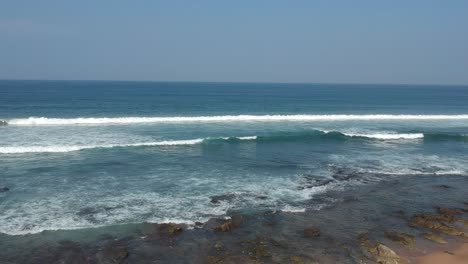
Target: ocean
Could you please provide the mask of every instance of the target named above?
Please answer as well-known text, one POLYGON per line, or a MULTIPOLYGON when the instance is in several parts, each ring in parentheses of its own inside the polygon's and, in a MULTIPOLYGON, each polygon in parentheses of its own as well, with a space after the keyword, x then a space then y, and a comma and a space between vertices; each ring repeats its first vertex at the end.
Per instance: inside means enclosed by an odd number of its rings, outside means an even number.
POLYGON ((224 218, 235 213, 254 215, 267 211, 299 214, 318 213, 343 201, 343 193, 383 189, 396 196, 401 189, 392 189, 388 181, 410 179, 431 183, 450 184, 449 177, 456 177, 458 184, 466 184, 468 169, 468 86, 324 84, 295 84, 92 81, 16 81, 0 80, 0 120, 6 121, 0 128, 0 188, 4 188, 0 195, 0 244, 6 245, 21 238, 66 232, 71 237, 79 237, 81 232, 97 232, 148 223, 183 223, 190 228, 214 218, 224 218))

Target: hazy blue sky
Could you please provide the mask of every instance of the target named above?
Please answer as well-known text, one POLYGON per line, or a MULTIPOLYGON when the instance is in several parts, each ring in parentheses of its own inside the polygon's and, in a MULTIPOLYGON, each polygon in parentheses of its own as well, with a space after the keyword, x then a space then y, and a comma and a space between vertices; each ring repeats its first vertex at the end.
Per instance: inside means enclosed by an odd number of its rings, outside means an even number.
POLYGON ((198 1, 128 1, 0 0, 0 79, 82 79, 212 81, 323 82, 468 84, 468 0, 457 0, 368 0, 278 1, 272 0, 198 1))

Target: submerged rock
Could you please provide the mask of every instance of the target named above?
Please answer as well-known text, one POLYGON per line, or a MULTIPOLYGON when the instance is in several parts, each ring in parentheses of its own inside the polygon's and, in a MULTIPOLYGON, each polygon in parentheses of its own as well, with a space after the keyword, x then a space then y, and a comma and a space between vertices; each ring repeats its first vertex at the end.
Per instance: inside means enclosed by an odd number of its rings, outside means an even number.
POLYGON ((236 216, 232 216, 231 219, 226 220, 224 223, 214 228, 215 231, 225 232, 233 230, 235 228, 239 227, 244 221, 244 220, 243 216, 239 215, 234 215, 236 216))
POLYGON ((111 264, 120 263, 125 259, 127 258, 129 254, 126 247, 124 245, 114 244, 113 245, 109 245, 104 248, 97 253, 96 256, 96 263, 101 264, 111 264))
POLYGON ((457 236, 468 237, 466 233, 462 231, 443 223, 443 221, 448 222, 452 222, 455 220, 449 215, 439 215, 423 214, 414 216, 409 222, 410 227, 422 227, 427 228, 441 232, 447 234, 457 236))
POLYGON ((305 229, 304 230, 304 234, 306 237, 310 237, 311 238, 320 236, 320 234, 321 234, 319 229, 315 227, 311 227, 313 226, 309 227, 305 229))
POLYGON ((222 201, 229 201, 233 200, 236 196, 235 194, 225 194, 223 195, 217 195, 209 197, 211 198, 210 202, 214 204, 218 204, 222 201))
POLYGON ((461 215, 462 213, 460 210, 456 209, 445 208, 441 207, 437 207, 437 209, 440 215, 444 216, 445 218, 451 220, 448 222, 453 222, 455 218, 457 215, 461 215))
POLYGON ((6 192, 10 190, 8 187, 0 187, 0 194, 2 192, 6 192))
POLYGON ((157 229, 159 233, 164 233, 171 236, 177 235, 183 232, 183 225, 172 223, 162 223, 164 224, 159 224, 157 229))
POLYGON ((454 188, 451 186, 447 186, 449 185, 440 184, 442 185, 434 185, 434 187, 446 189, 454 188))
POLYGON ((441 237, 432 233, 424 233, 422 236, 426 239, 441 244, 446 244, 447 242, 441 237))
POLYGON ((384 264, 397 264, 406 263, 398 254, 391 249, 385 245, 380 243, 371 243, 369 239, 367 234, 362 234, 358 236, 359 243, 361 248, 365 254, 367 256, 379 263, 384 264))
POLYGON ((416 240, 415 236, 404 233, 391 230, 392 231, 385 231, 385 235, 391 240, 409 248, 414 248, 414 245, 416 240))
POLYGON ((246 250, 250 256, 257 259, 264 258, 269 258, 273 255, 269 252, 267 248, 267 244, 265 240, 259 237, 255 238, 255 239, 243 242, 241 244, 246 250))

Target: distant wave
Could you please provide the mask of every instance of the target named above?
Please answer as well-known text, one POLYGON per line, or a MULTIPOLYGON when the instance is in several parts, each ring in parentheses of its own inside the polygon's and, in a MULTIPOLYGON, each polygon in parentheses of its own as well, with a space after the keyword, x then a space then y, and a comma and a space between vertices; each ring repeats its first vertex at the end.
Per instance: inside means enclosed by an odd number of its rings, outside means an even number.
POLYGON ((70 118, 60 118, 32 117, 21 119, 13 119, 5 122, 10 125, 21 125, 25 126, 32 125, 97 125, 120 124, 155 123, 185 123, 196 122, 200 123, 211 122, 268 122, 291 121, 347 121, 360 120, 364 121, 381 120, 463 120, 468 119, 468 114, 456 115, 399 115, 385 114, 367 115, 362 115, 235 115, 213 116, 185 116, 163 117, 108 117, 96 118, 92 117, 70 118))
POLYGON ((406 139, 415 139, 424 138, 424 134, 422 133, 394 133, 396 134, 389 133, 365 134, 343 133, 344 135, 352 137, 359 137, 375 139, 387 140, 406 139))

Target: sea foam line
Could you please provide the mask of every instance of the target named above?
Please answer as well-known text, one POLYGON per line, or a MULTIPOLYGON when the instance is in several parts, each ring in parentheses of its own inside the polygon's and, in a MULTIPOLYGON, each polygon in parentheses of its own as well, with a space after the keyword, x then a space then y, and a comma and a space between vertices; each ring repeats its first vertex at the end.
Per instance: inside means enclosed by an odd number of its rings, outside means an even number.
MULTIPOLYGON (((0 154, 10 154, 33 153, 59 153, 76 151, 88 149, 103 148, 128 147, 156 146, 174 146, 191 145, 200 144, 208 140, 214 140, 219 139, 228 140, 232 138, 227 137, 225 138, 204 138, 184 140, 170 140, 154 142, 131 143, 129 144, 118 144, 96 145, 73 145, 65 146, 67 145, 57 146, 16 146, 0 147, 0 154)), ((254 136, 249 136, 245 137, 236 137, 232 139, 245 140, 254 140, 258 137, 254 136)))
POLYGON ((351 137, 361 137, 375 139, 387 140, 406 139, 415 139, 424 138, 424 134, 422 133, 386 133, 366 134, 345 133, 342 133, 345 135, 351 137))
POLYGON ((365 121, 382 120, 463 120, 468 119, 468 114, 454 115, 403 115, 377 114, 375 115, 235 115, 213 116, 186 116, 164 117, 109 117, 97 118, 91 117, 69 118, 60 118, 32 117, 21 119, 13 119, 6 122, 10 125, 21 125, 25 126, 32 125, 79 125, 83 124, 94 125, 119 124, 157 123, 200 122, 200 123, 209 122, 261 122, 296 121, 346 121, 361 120, 365 121))

